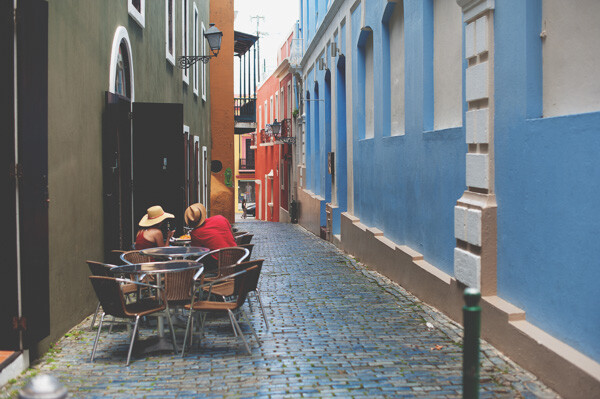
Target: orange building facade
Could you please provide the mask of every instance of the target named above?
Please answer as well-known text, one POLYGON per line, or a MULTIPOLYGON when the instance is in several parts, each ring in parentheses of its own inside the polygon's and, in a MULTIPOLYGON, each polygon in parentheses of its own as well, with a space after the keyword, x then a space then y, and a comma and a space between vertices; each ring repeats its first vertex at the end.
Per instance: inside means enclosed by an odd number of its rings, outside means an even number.
POLYGON ((230 223, 234 223, 234 188, 233 184, 234 166, 234 0, 210 0, 210 21, 223 32, 221 47, 218 57, 212 58, 209 64, 211 80, 210 86, 211 104, 211 182, 209 215, 215 215, 220 214, 227 218, 230 223))

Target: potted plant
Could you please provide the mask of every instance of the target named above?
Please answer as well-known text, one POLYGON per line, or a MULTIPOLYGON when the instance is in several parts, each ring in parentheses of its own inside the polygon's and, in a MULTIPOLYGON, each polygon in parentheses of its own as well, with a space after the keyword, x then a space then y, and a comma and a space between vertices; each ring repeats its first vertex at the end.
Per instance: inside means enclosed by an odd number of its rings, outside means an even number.
POLYGON ((299 111, 297 107, 292 113, 293 118, 296 119, 299 113, 299 111))

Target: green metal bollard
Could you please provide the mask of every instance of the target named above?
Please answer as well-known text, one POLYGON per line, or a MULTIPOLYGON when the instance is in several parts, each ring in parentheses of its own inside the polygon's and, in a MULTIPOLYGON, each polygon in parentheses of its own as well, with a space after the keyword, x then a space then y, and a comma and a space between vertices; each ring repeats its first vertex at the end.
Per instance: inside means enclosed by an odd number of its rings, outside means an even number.
POLYGON ((463 308, 464 334, 463 345, 463 398, 479 398, 479 362, 480 342, 481 316, 481 308, 479 305, 481 295, 479 290, 475 288, 467 288, 464 292, 464 297, 466 305, 463 308))

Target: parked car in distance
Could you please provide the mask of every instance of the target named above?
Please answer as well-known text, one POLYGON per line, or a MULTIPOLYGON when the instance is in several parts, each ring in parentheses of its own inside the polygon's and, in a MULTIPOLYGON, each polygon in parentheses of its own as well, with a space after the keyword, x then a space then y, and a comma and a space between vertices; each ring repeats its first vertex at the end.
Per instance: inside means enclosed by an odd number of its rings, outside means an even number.
POLYGON ((247 211, 247 216, 255 216, 255 203, 247 203, 246 207, 247 211))

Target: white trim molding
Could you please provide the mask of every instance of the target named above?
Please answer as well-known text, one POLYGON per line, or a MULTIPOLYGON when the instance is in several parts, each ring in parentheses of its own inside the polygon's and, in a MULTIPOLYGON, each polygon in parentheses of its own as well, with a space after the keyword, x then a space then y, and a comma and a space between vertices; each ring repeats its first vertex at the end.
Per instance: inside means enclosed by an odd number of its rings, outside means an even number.
POLYGON ((145 0, 139 0, 140 2, 140 10, 137 9, 133 4, 133 0, 128 0, 128 13, 131 18, 142 28, 145 28, 145 0))
POLYGON ((456 0, 457 4, 463 9, 463 22, 466 22, 479 16, 487 11, 495 9, 495 0, 456 0))
POLYGON ((120 45, 123 40, 125 42, 128 54, 129 60, 130 82, 131 102, 135 101, 134 88, 134 70, 132 50, 128 33, 125 27, 120 26, 116 29, 112 44, 110 65, 109 82, 108 91, 112 93, 116 93, 116 69, 120 45))
POLYGON ((165 0, 165 40, 166 58, 174 67, 175 63, 175 56, 176 42, 175 29, 176 21, 175 0, 165 0), (169 32, 169 5, 171 5, 172 11, 172 20, 171 29, 169 32), (171 53, 169 46, 169 34, 172 38, 172 47, 173 51, 171 53))
MULTIPOLYGON (((189 54, 189 0, 181 0, 182 8, 182 23, 181 30, 182 34, 181 47, 181 56, 188 56, 189 54)), ((182 79, 185 84, 189 86, 189 68, 182 68, 182 79)))

